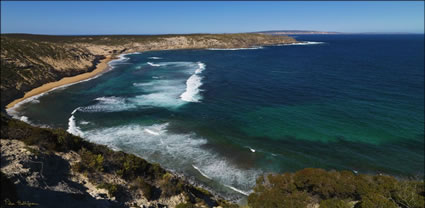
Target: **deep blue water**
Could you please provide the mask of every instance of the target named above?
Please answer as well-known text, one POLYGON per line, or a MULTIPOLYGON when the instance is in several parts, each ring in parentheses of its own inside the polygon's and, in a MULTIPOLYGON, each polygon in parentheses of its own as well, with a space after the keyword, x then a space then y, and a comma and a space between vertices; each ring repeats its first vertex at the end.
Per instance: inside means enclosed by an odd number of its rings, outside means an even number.
POLYGON ((14 115, 27 117, 30 123, 64 128, 91 141, 136 154, 153 162, 157 162, 168 169, 180 172, 226 196, 238 196, 240 192, 249 192, 260 173, 294 171, 307 167, 354 170, 365 173, 382 173, 400 176, 424 176, 424 35, 304 35, 295 37, 299 40, 322 42, 321 44, 272 46, 249 50, 185 50, 148 52, 126 55, 123 59, 111 63, 112 70, 95 79, 58 89, 17 107, 14 115))

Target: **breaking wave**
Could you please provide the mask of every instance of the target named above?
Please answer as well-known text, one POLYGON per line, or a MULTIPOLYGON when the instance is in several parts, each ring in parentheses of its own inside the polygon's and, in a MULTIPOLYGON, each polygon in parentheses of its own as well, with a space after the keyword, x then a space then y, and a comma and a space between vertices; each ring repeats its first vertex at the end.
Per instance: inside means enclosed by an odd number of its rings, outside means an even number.
POLYGON ((194 165, 192 165, 193 168, 197 170, 200 174, 206 178, 211 180, 211 178, 200 170, 199 168, 194 165))
POLYGON ((242 169, 237 167, 223 157, 202 147, 203 145, 207 144, 207 140, 199 137, 194 134, 178 134, 167 132, 168 123, 146 126, 133 124, 85 131, 84 135, 89 141, 102 144, 107 145, 114 149, 125 150, 147 159, 152 162, 157 162, 166 168, 180 172, 190 171, 191 167, 195 169, 203 176, 220 184, 232 190, 227 192, 232 193, 237 192, 244 195, 248 195, 261 171, 254 169, 242 169))
POLYGON ((200 91, 199 87, 202 85, 202 78, 199 74, 205 69, 205 64, 200 62, 198 62, 198 67, 192 76, 190 76, 188 80, 186 82, 186 91, 180 95, 181 99, 182 100, 188 102, 199 102, 202 97, 201 97, 199 93, 200 91))
POLYGON ((82 137, 83 136, 84 136, 83 132, 81 130, 77 125, 75 120, 75 116, 74 115, 80 108, 78 107, 72 111, 71 116, 68 121, 68 127, 67 132, 74 135, 82 137))
POLYGON ((154 67, 158 67, 162 65, 159 64, 155 64, 151 62, 147 62, 147 64, 154 67))

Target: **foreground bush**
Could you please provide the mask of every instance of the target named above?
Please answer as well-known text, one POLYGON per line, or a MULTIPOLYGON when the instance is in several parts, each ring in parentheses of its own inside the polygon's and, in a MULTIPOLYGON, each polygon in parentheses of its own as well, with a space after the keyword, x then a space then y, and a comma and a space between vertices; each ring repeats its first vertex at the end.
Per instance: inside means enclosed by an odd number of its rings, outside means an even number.
POLYGON ((143 194, 149 201, 152 200, 153 196, 153 191, 154 187, 146 182, 143 178, 139 177, 136 179, 135 180, 132 188, 135 189, 141 189, 143 193, 143 194))
POLYGON ((319 204, 321 208, 349 208, 355 206, 357 208, 424 208, 424 182, 420 181, 408 180, 400 181, 391 176, 379 175, 374 176, 361 174, 356 175, 348 171, 326 171, 322 169, 307 168, 294 173, 288 173, 277 175, 269 175, 259 177, 253 193, 249 195, 248 200, 249 206, 254 208, 259 207, 269 208, 276 207, 289 207, 293 208, 302 207, 306 207, 313 204, 319 204))

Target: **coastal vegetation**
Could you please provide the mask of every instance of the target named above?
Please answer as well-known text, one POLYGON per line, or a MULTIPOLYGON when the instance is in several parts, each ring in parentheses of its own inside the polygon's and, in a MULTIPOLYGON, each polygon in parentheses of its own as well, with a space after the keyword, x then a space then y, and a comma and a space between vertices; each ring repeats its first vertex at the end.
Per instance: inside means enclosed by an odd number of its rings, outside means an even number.
MULTIPOLYGON (((182 194, 185 196, 185 203, 200 204, 210 207, 220 205, 226 207, 232 205, 222 199, 214 197, 212 194, 202 188, 193 186, 189 183, 165 170, 158 164, 152 164, 141 158, 134 155, 125 153, 121 151, 115 151, 111 150, 105 146, 90 143, 77 136, 72 135, 61 129, 52 129, 35 127, 21 121, 9 118, 7 115, 1 114, 1 139, 18 140, 23 142, 27 145, 36 146, 42 154, 77 153, 80 159, 72 164, 70 170, 74 173, 81 174, 85 177, 98 188, 107 190, 109 197, 114 198, 124 205, 128 201, 135 197, 135 193, 140 190, 148 201, 171 197, 182 194), (120 180, 120 184, 115 182, 120 180)), ((10 183, 8 178, 2 174, 2 189, 6 188, 13 191, 13 183, 10 183)), ((9 192, 11 194, 2 196, 11 199, 16 199, 16 194, 9 192)))
POLYGON ((307 168, 294 173, 274 174, 266 175, 259 177, 253 193, 249 195, 248 200, 249 207, 283 207, 302 208, 307 207, 312 204, 319 204, 321 208, 385 208, 420 208, 424 207, 424 180, 397 179, 393 176, 381 175, 376 175, 356 174, 350 171, 327 171, 322 169, 312 168, 307 168))

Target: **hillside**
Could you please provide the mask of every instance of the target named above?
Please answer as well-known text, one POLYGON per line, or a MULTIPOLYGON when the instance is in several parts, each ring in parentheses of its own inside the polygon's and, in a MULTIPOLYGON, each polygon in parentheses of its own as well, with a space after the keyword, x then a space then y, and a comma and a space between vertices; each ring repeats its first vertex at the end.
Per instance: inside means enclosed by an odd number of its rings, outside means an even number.
POLYGON ((55 36, 20 34, 2 34, 1 37, 1 106, 3 107, 12 101, 23 96, 25 92, 49 82, 56 81, 64 77, 72 76, 93 70, 98 62, 108 56, 114 57, 119 54, 126 53, 154 50, 191 49, 214 48, 235 48, 250 47, 260 45, 270 45, 286 43, 293 43, 297 41, 292 38, 284 36, 280 37, 260 34, 201 34, 179 35, 124 35, 90 36, 55 36))
POLYGON ((113 151, 105 146, 93 144, 85 141, 81 138, 70 134, 63 130, 34 127, 21 121, 9 118, 1 113, 1 160, 2 190, 0 203, 1 207, 18 200, 37 204, 41 207, 56 207, 61 206, 65 203, 68 207, 126 207, 136 206, 161 207, 175 207, 179 204, 195 205, 199 207, 212 207, 216 206, 229 207, 235 206, 213 195, 204 189, 190 185, 185 179, 176 176, 165 170, 157 164, 152 164, 134 155, 113 151))

